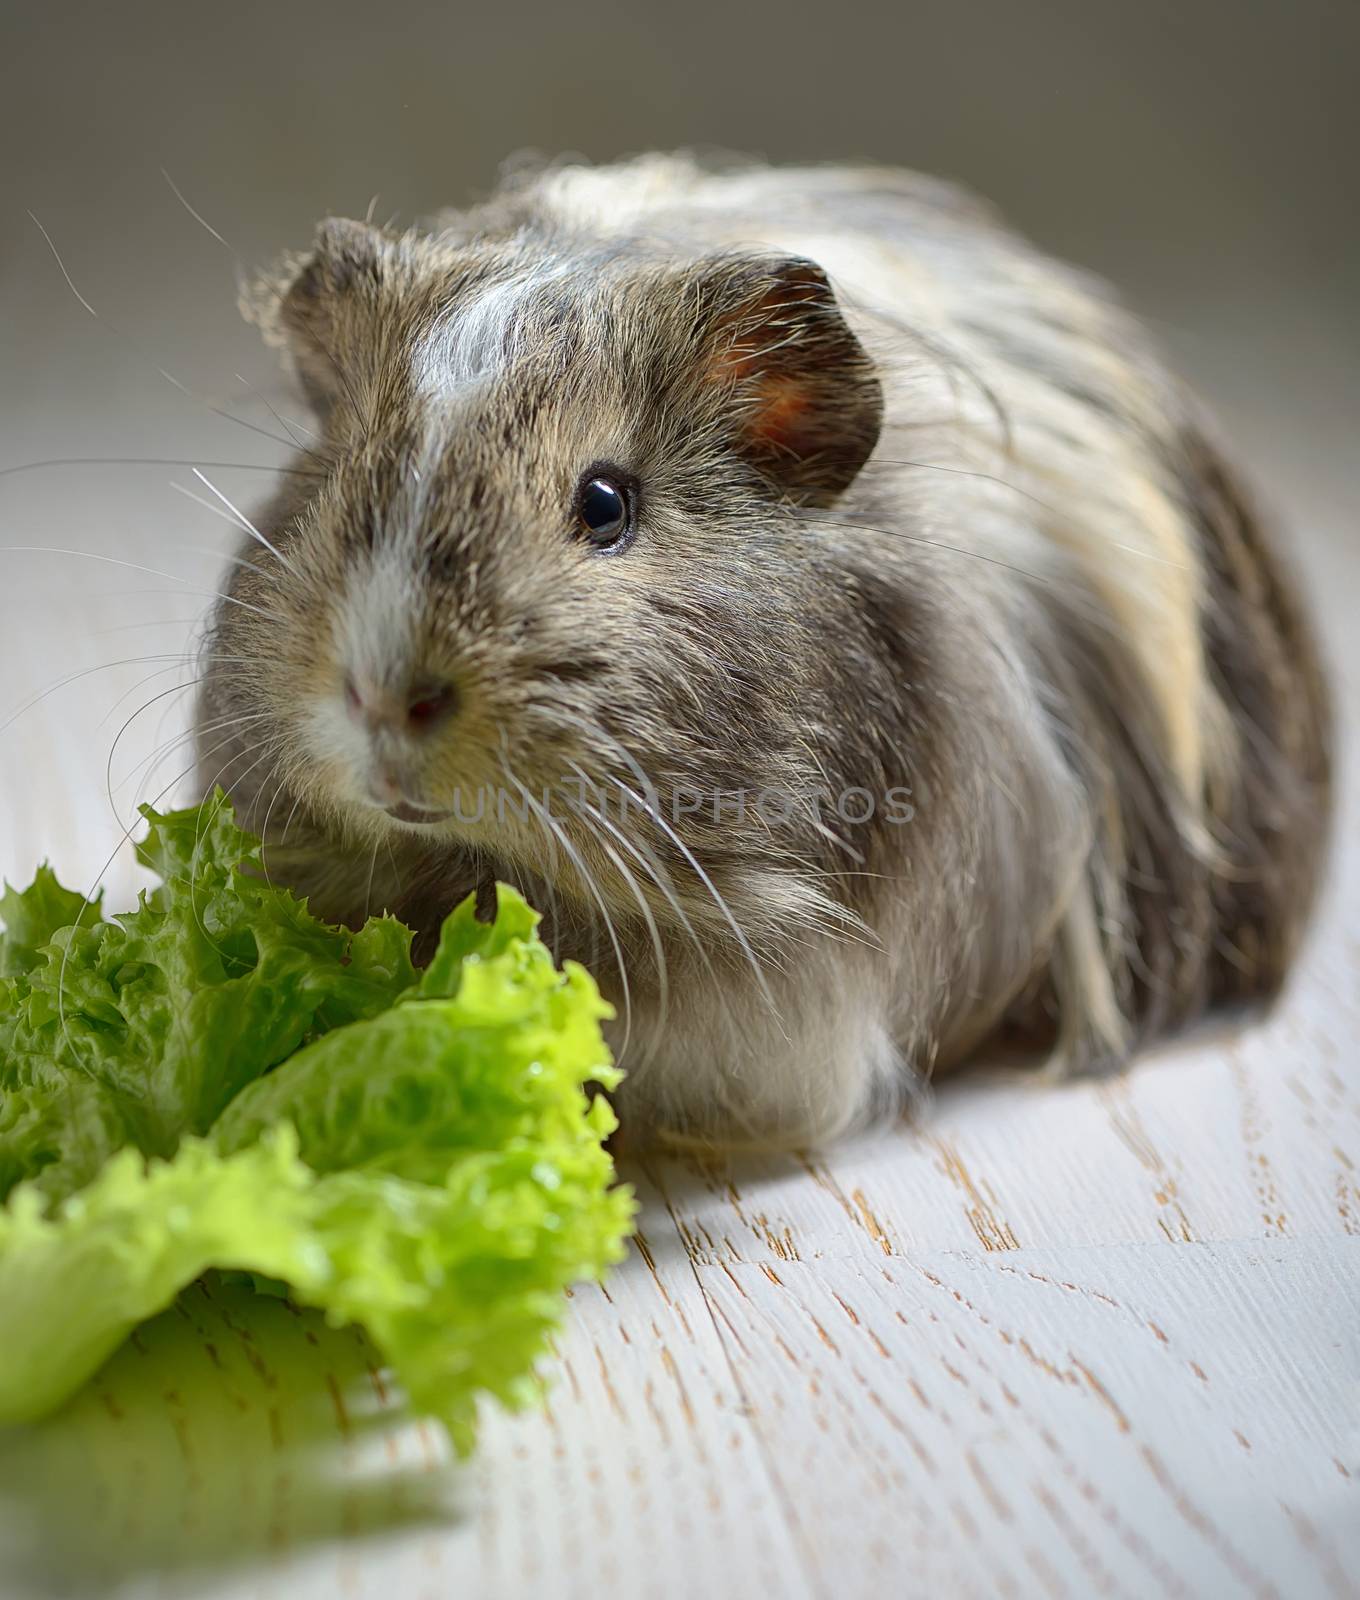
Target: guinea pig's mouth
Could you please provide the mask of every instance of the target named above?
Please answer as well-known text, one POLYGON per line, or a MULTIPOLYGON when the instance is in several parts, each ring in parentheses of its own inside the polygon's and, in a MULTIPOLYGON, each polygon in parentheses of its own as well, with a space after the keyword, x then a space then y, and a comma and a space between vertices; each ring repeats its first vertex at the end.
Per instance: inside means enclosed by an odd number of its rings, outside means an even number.
POLYGON ((416 806, 404 801, 384 806, 385 813, 394 820, 407 824, 419 826, 426 825, 435 825, 450 820, 455 813, 451 810, 434 810, 416 806))

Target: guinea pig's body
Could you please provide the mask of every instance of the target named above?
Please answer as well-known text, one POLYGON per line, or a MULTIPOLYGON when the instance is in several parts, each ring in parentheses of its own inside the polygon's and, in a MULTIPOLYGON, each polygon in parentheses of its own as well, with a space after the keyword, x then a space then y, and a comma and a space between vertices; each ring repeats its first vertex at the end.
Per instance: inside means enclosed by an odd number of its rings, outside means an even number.
POLYGON ((958 191, 895 170, 702 168, 659 156, 615 167, 550 169, 513 180, 488 205, 404 234, 331 223, 262 301, 261 319, 288 344, 321 420, 318 448, 299 458, 218 607, 199 722, 200 778, 223 781, 267 844, 267 865, 340 919, 387 906, 429 934, 461 896, 507 878, 540 907, 557 952, 588 962, 617 1007, 625 1121, 719 1138, 825 1139, 896 1103, 911 1084, 1014 1026, 1073 1070, 1111 1061, 1216 1002, 1270 996, 1294 953, 1318 876, 1328 803, 1327 700, 1309 631, 1255 516, 1191 404, 1101 288, 1044 259, 958 191))

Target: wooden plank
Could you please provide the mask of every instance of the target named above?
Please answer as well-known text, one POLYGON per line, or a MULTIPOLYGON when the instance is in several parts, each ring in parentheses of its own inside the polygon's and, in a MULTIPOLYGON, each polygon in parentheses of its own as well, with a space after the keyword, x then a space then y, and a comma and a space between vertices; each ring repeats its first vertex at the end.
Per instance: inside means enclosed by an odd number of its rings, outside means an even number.
POLYGON ((1360 1243, 1121 1246, 1084 1250, 834 1258, 702 1265, 698 1271, 727 1331, 739 1378, 785 1495, 797 1505, 805 1552, 822 1592, 869 1594, 1345 1596, 1360 1565, 1360 1436, 1355 1375, 1360 1369, 1360 1243))

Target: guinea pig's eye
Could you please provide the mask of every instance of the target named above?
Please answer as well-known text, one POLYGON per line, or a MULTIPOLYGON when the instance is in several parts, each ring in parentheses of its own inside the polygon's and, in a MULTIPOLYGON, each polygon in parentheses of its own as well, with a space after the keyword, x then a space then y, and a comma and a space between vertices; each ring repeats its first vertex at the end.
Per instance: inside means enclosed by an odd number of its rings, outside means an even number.
POLYGON ((632 531, 632 495, 627 486, 611 477, 591 472, 584 475, 577 494, 576 519, 579 530, 589 543, 598 550, 616 551, 627 543, 632 531))

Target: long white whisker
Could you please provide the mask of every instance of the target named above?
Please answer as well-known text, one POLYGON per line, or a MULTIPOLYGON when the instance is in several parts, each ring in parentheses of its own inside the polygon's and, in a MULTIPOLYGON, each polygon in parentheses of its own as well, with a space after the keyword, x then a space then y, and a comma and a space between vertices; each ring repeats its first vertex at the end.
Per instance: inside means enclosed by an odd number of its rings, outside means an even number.
MULTIPOLYGON (((107 710, 96 727, 96 731, 103 728, 133 693, 166 672, 172 671, 192 664, 192 654, 186 651, 172 666, 161 668, 156 672, 148 675, 120 695, 107 710)), ((252 665, 250 657, 229 657, 215 656, 214 662, 231 662, 252 665)), ((182 687, 191 687, 204 679, 198 677, 182 687)))
MULTIPOLYGON (((628 886, 639 907, 649 934, 655 956, 658 982, 658 1013, 652 1048, 664 1033, 669 1013, 669 976, 667 956, 653 912, 634 876, 616 850, 601 837, 597 826, 593 831, 598 844, 628 886)), ((582 806, 586 813, 615 832, 611 825, 583 800, 582 806)))
POLYGON ((117 599, 155 595, 199 595, 234 605, 262 616, 271 621, 281 624, 285 620, 280 614, 251 604, 217 591, 185 589, 175 590, 147 588, 117 591, 106 591, 101 598, 117 599))
POLYGON ((286 848, 287 837, 302 801, 302 792, 300 788, 285 824, 280 841, 280 849, 286 848))
POLYGON ((161 701, 175 694, 182 693, 205 680, 200 677, 187 684, 177 684, 150 697, 124 721, 111 745, 106 762, 105 787, 110 806, 117 820, 117 807, 114 799, 112 773, 118 747, 127 731, 144 712, 161 701))
POLYGON ((98 673, 113 670, 121 666, 145 664, 158 661, 182 664, 187 658, 183 652, 177 655, 163 653, 122 659, 104 663, 72 673, 60 679, 21 705, 0 726, 0 733, 4 732, 17 721, 51 695, 67 685, 98 673))
MULTIPOLYGON (((547 849, 547 859, 538 875, 548 899, 548 913, 551 919, 552 933, 551 948, 555 964, 560 962, 561 926, 561 914, 555 886, 559 875, 559 847, 553 834, 541 829, 547 849)), ((598 944, 592 924, 592 962, 598 958, 598 944)))
POLYGON ((193 219, 230 252, 239 264, 244 268, 244 262, 239 252, 193 207, 165 168, 161 168, 161 174, 177 200, 193 219))
MULTIPOLYGON (((53 546, 12 547, 0 547, 0 554, 51 554, 88 559, 163 578, 176 583, 185 584, 189 581, 174 574, 140 564, 97 553, 53 546)), ((220 591, 187 588, 181 591, 169 591, 195 594, 233 604, 277 622, 284 620, 279 614, 250 604, 220 591)))
MULTIPOLYGON (((232 731, 267 720, 273 713, 262 712, 254 714, 223 718, 186 729, 173 737, 158 744, 151 754, 143 758, 115 787, 115 793, 133 780, 145 768, 142 781, 148 784, 157 767, 182 746, 192 743, 195 738, 221 732, 232 731)), ((229 738, 203 752, 201 759, 206 759, 230 742, 229 738)))
POLYGON ((96 321, 102 320, 94 308, 77 287, 66 267, 50 233, 37 216, 30 210, 28 215, 42 235, 71 294, 96 321))
MULTIPOLYGON (((33 212, 29 211, 29 216, 42 234, 70 292, 86 311, 116 337, 135 346, 137 341, 124 330, 100 315, 77 287, 60 254, 49 232, 33 212)), ((196 393, 163 367, 155 366, 157 373, 188 398, 223 419, 256 433, 285 448, 290 448, 290 441, 276 435, 246 419, 235 416, 196 393)))
POLYGON ((117 632, 134 631, 144 628, 176 627, 189 628, 201 621, 201 617, 197 615, 188 617, 167 618, 120 624, 91 631, 90 637, 105 637, 117 632))
POLYGON ((197 461, 183 458, 145 457, 61 457, 47 458, 0 467, 0 478, 46 469, 97 466, 193 467, 197 465, 218 470, 247 470, 321 479, 327 475, 323 472, 285 465, 219 461, 197 461))
POLYGON ((366 886, 363 920, 366 924, 370 916, 372 900, 372 894, 381 836, 375 836, 366 886))
MULTIPOLYGON (((169 488, 202 508, 238 532, 251 532, 236 517, 173 480, 169 480, 169 488)), ((220 558, 271 581, 276 581, 276 575, 267 572, 262 568, 241 558, 226 554, 220 558)), ((214 555, 218 552, 206 552, 214 555)))
MULTIPOLYGON (((781 1014, 748 939, 710 878, 678 834, 666 821, 650 797, 656 793, 656 787, 637 761, 621 742, 606 733, 604 729, 584 719, 572 717, 573 721, 591 741, 602 740, 632 771, 647 797, 646 801, 614 774, 606 772, 608 780, 647 814, 676 847, 704 886, 722 916, 732 930, 740 948, 751 969, 771 1017, 785 1038, 781 1014)), ((683 923, 711 976, 713 969, 687 918, 683 923)), ((718 993, 722 992, 721 986, 715 983, 718 993)))
POLYGON ((285 786, 287 774, 281 774, 272 795, 259 830, 260 846, 260 864, 267 883, 272 887, 272 879, 266 857, 266 844, 270 819, 275 805, 285 786))
POLYGON ((313 456, 317 454, 304 444, 298 436, 299 433, 306 433, 319 443, 321 437, 303 424, 294 422, 283 416, 257 387, 241 374, 233 374, 268 410, 293 439, 298 448, 313 456))
MULTIPOLYGON (((604 811, 597 813, 600 820, 620 842, 639 860, 658 887, 683 928, 716 987, 717 975, 708 957, 707 952, 680 901, 669 873, 654 852, 645 843, 639 844, 628 839, 624 833, 609 822, 604 811)), ((594 783, 576 762, 568 762, 583 784, 593 788, 594 783)))
MULTIPOLYGON (((661 830, 672 840, 712 898, 715 905, 731 930, 754 976, 772 1017, 783 1033, 781 1015, 760 964, 745 933, 740 926, 727 903, 693 853, 662 815, 659 808, 635 793, 615 776, 612 781, 639 806, 643 808, 661 830)), ((621 754, 627 754, 619 746, 621 754)), ((646 783, 645 773, 642 780, 646 783)))
POLYGON ((590 871, 559 825, 514 774, 507 764, 508 756, 503 749, 502 769, 539 821, 542 828, 555 836, 576 868, 584 886, 591 895, 600 911, 618 968, 624 1008, 624 1035, 619 1054, 625 1055, 631 1038, 632 1020, 631 994, 625 958, 609 909, 590 871))
POLYGON ((253 537, 267 550, 290 572, 299 577, 297 570, 274 544, 269 541, 211 481, 201 470, 195 467, 192 472, 226 508, 237 518, 243 529, 253 537))
POLYGON ((385 848, 392 868, 394 889, 394 904, 400 903, 400 898, 405 888, 405 881, 401 873, 390 835, 385 837, 385 848))

